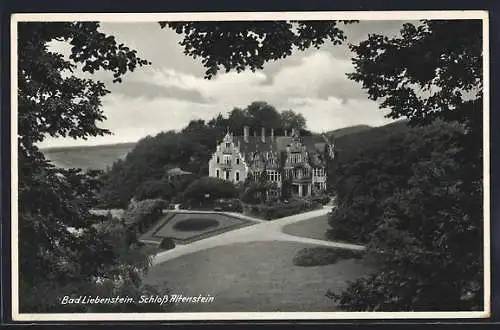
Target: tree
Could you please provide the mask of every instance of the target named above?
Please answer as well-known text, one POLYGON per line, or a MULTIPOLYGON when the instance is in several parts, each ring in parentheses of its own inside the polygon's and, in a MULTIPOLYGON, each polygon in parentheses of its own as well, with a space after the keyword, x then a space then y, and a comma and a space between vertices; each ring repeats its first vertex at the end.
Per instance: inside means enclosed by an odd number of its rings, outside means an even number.
POLYGON ((399 37, 389 38, 385 36, 374 34, 358 45, 349 45, 356 55, 353 61, 356 71, 347 75, 350 79, 361 82, 372 100, 381 100, 380 107, 390 109, 389 118, 398 119, 404 117, 408 118, 411 124, 423 125, 438 119, 463 123, 480 123, 481 111, 477 107, 474 111, 466 106, 468 100, 480 100, 482 93, 482 37, 480 20, 424 20, 421 25, 416 26, 409 23, 403 25, 399 37))
POLYGON ((390 109, 389 118, 407 117, 411 125, 425 125, 439 119, 460 124, 464 131, 447 148, 416 164, 408 188, 399 187, 388 201, 380 224, 371 235, 370 250, 381 270, 373 275, 353 283, 344 294, 332 295, 344 308, 352 310, 393 310, 397 309, 426 310, 436 309, 471 310, 483 309, 482 227, 482 57, 481 22, 472 20, 424 21, 420 26, 405 24, 401 30, 401 35, 393 38, 373 34, 358 45, 350 45, 356 55, 354 61, 356 72, 348 75, 351 79, 361 82, 372 99, 381 101, 380 106, 390 109))
POLYGON ((237 197, 237 190, 233 183, 218 178, 208 177, 203 177, 191 183, 182 194, 182 199, 187 202, 200 205, 206 202, 210 203, 218 199, 225 198, 232 198, 237 197))
MULTIPOLYGON (((95 173, 84 173, 79 170, 65 170, 51 166, 36 145, 48 136, 59 137, 85 138, 110 133, 106 129, 98 127, 97 123, 105 119, 101 107, 101 98, 109 92, 101 81, 77 77, 78 63, 84 72, 93 73, 98 70, 111 71, 115 82, 120 82, 124 74, 149 63, 137 56, 136 51, 116 42, 113 36, 105 35, 99 31, 99 24, 94 22, 56 22, 50 23, 31 22, 18 24, 18 131, 19 267, 20 296, 19 307, 21 312, 41 312, 72 311, 75 307, 80 311, 99 311, 99 307, 61 305, 60 298, 66 295, 101 293, 107 296, 134 291, 152 292, 141 286, 139 274, 148 268, 148 259, 138 247, 120 243, 125 231, 117 226, 115 231, 101 231, 97 221, 88 211, 95 201, 100 182, 95 173), (62 55, 49 50, 48 44, 55 41, 66 42, 72 46, 69 61, 62 55)), ((137 305, 100 307, 106 309, 145 310, 137 305)))
POLYGON ((234 109, 230 112, 228 117, 229 127, 232 132, 240 132, 245 125, 249 125, 251 124, 250 119, 250 115, 249 117, 248 111, 238 108, 232 108, 234 109))
POLYGON ((414 166, 414 173, 408 181, 408 189, 399 189, 383 203, 384 214, 380 218, 380 222, 372 232, 369 244, 372 256, 378 266, 378 271, 368 278, 355 281, 345 292, 332 295, 346 310, 366 310, 415 311, 444 310, 450 311, 465 310, 481 310, 483 301, 481 245, 482 237, 481 224, 468 216, 462 205, 469 197, 460 188, 461 164, 456 161, 458 148, 451 146, 439 152, 433 152, 430 158, 417 162, 414 166))
POLYGON ((228 72, 232 70, 240 72, 246 69, 253 71, 263 68, 264 64, 270 61, 275 61, 290 56, 295 49, 304 50, 313 47, 318 48, 326 42, 330 42, 338 45, 347 39, 344 33, 339 27, 340 24, 349 24, 356 21, 241 21, 193 22, 160 22, 161 28, 169 27, 179 34, 184 35, 179 44, 184 48, 184 54, 194 58, 201 57, 203 61, 203 66, 207 69, 205 75, 207 79, 211 79, 222 69, 228 72))
POLYGON ((105 184, 102 190, 102 197, 108 207, 125 207, 134 195, 141 195, 141 189, 145 182, 157 182, 156 187, 145 187, 147 191, 155 194, 159 193, 173 196, 181 192, 178 188, 184 186, 181 181, 179 187, 175 187, 171 194, 167 194, 169 188, 162 183, 166 172, 169 167, 179 167, 196 175, 206 175, 208 171, 208 160, 215 147, 218 133, 215 129, 206 126, 197 121, 193 121, 180 133, 172 131, 160 133, 153 137, 148 137, 140 140, 124 160, 113 166, 106 176, 105 184), (163 188, 168 189, 160 192, 163 188))
POLYGON ((306 129, 306 121, 303 115, 299 113, 299 114, 294 112, 293 110, 287 110, 280 113, 281 121, 281 125, 284 129, 289 130, 293 129, 304 130, 306 129))
POLYGON ((260 101, 256 101, 248 105, 245 111, 249 116, 251 121, 251 125, 255 130, 261 127, 270 128, 278 128, 280 125, 280 116, 278 112, 275 107, 271 105, 266 102, 260 101))

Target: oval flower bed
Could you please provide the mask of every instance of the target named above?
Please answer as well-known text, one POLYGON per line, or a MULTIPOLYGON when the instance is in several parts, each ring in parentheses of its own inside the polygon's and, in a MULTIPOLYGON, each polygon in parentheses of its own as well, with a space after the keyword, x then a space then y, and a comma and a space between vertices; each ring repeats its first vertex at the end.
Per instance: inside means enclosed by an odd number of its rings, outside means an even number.
POLYGON ((198 231, 205 230, 211 228, 216 227, 219 225, 219 221, 214 219, 198 218, 190 218, 177 222, 172 228, 179 231, 198 231))

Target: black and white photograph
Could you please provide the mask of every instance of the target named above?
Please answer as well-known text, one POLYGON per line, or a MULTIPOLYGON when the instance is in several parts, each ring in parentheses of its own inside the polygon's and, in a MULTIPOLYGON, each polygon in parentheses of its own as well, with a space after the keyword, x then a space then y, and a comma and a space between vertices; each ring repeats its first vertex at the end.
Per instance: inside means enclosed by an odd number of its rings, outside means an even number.
POLYGON ((354 12, 299 12, 112 14, 17 14, 12 17, 12 269, 12 319, 17 321, 126 320, 220 320, 486 318, 490 312, 488 13, 479 11, 354 12))

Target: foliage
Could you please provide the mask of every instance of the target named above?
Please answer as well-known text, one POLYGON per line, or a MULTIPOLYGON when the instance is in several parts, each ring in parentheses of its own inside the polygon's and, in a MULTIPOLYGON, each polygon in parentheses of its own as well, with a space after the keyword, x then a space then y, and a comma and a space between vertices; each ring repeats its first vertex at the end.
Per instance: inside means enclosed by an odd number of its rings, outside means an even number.
POLYGON ((464 101, 479 99, 482 94, 482 36, 480 20, 455 20, 451 21, 427 20, 416 26, 410 23, 404 24, 398 37, 391 38, 375 34, 370 35, 368 39, 359 44, 349 46, 356 56, 353 60, 356 71, 348 75, 349 78, 362 83, 363 88, 367 90, 371 99, 382 101, 379 107, 390 109, 389 117, 396 119, 403 117, 408 118, 412 124, 427 124, 436 119, 448 121, 470 122, 481 116, 481 111, 473 111, 463 106, 464 101))
POLYGON ((265 203, 267 199, 267 193, 274 189, 277 189, 276 184, 268 181, 265 177, 265 171, 262 171, 264 177, 254 182, 250 182, 246 187, 241 195, 241 200, 246 203, 253 204, 261 203, 265 203))
POLYGON ((310 198, 311 201, 316 202, 322 205, 326 205, 331 201, 331 197, 323 191, 318 191, 320 192, 315 192, 310 198))
POLYGON ((320 203, 300 199, 295 201, 287 203, 280 202, 276 201, 271 204, 258 204, 254 205, 250 204, 243 205, 244 214, 246 214, 267 220, 272 220, 305 212, 306 212, 318 209, 322 207, 320 203))
POLYGON ((162 28, 169 27, 179 34, 183 35, 183 39, 179 43, 184 49, 184 54, 194 58, 201 57, 203 61, 203 66, 207 69, 205 73, 207 79, 211 79, 222 69, 228 72, 232 70, 240 72, 246 69, 253 71, 261 69, 266 62, 283 59, 291 55, 294 50, 303 50, 313 47, 318 48, 326 42, 330 42, 335 45, 343 42, 346 38, 342 30, 338 27, 339 23, 344 24, 351 23, 355 21, 224 21, 211 22, 159 22, 162 28))
POLYGON ((159 249, 164 251, 174 249, 176 246, 175 241, 170 237, 166 237, 164 238, 163 238, 159 246, 159 249))
MULTIPOLYGON (((50 166, 36 145, 44 140, 46 136, 59 137, 85 138, 110 133, 105 129, 98 127, 97 123, 105 119, 101 107, 101 98, 109 92, 101 81, 77 77, 77 71, 93 73, 99 70, 112 72, 114 81, 119 82, 125 73, 148 63, 136 55, 136 51, 117 43, 115 39, 100 32, 98 22, 30 22, 18 24, 18 138, 19 262, 19 308, 21 312, 56 312, 64 310, 97 311, 105 307, 82 305, 60 305, 60 299, 64 296, 86 295, 95 293, 109 296, 126 293, 152 292, 141 284, 138 274, 148 268, 147 260, 136 248, 123 242, 127 232, 121 229, 112 232, 96 230, 96 219, 90 215, 89 208, 96 203, 96 193, 100 186, 99 173, 95 172, 86 173, 79 170, 66 170, 50 166), (49 50, 48 44, 55 41, 69 43, 72 47, 69 59, 58 53, 49 50)), ((125 311, 151 309, 157 306, 117 305, 108 307, 125 311)))
POLYGON ((280 113, 281 126, 285 129, 290 130, 293 128, 301 130, 305 130, 306 128, 306 120, 302 114, 298 113, 299 114, 296 113, 292 110, 286 110, 280 113))
POLYGON ((167 204, 164 200, 156 199, 149 199, 132 203, 126 211, 123 217, 123 222, 128 226, 136 230, 140 233, 142 233, 149 229, 162 215, 162 210, 166 208, 167 204))
POLYGON ((459 163, 455 159, 458 148, 433 153, 431 159, 419 161, 414 167, 414 174, 409 180, 408 189, 400 189, 386 201, 384 215, 380 223, 371 235, 370 244, 371 252, 380 268, 379 272, 366 279, 355 282, 346 292, 334 296, 342 305, 350 310, 355 310, 362 305, 364 309, 375 310, 408 311, 443 310, 477 310, 482 309, 483 294, 481 281, 482 275, 482 245, 481 207, 474 218, 469 217, 463 207, 463 201, 471 197, 459 188, 464 174, 459 163), (375 288, 378 293, 374 296, 375 288))
MULTIPOLYGON (((141 197, 159 197, 157 193, 170 197, 179 192, 185 185, 183 179, 176 180, 181 188, 171 185, 173 192, 167 192, 166 173, 172 167, 180 167, 184 170, 197 174, 204 171, 203 168, 209 168, 206 160, 209 156, 209 150, 207 146, 199 143, 191 134, 179 134, 172 131, 160 133, 155 137, 149 136, 139 141, 132 151, 122 160, 115 162, 105 177, 105 185, 102 191, 101 196, 107 207, 125 207, 133 196, 137 195, 141 197), (146 191, 151 188, 144 187, 145 182, 155 181, 155 185, 160 191, 146 191)), ((202 139, 201 135, 198 139, 202 139)))
POLYGON ((419 161, 430 158, 433 152, 445 152, 464 131, 460 126, 437 122, 427 127, 409 128, 394 132, 383 130, 380 137, 372 142, 359 139, 360 148, 351 157, 341 158, 336 165, 334 177, 332 179, 332 184, 337 195, 338 208, 334 209, 329 221, 332 228, 327 235, 332 239, 347 240, 366 243, 370 240, 370 235, 378 225, 383 217, 385 208, 384 201, 395 193, 397 189, 407 186, 409 178, 413 175, 413 165, 419 161))
POLYGON ((138 200, 153 199, 158 198, 166 200, 170 200, 174 196, 175 192, 172 186, 168 180, 164 180, 160 179, 161 180, 149 180, 142 183, 136 191, 134 197, 138 200))
POLYGON ((188 201, 194 204, 202 204, 206 202, 213 203, 215 200, 223 198, 233 198, 237 196, 237 191, 235 186, 231 182, 217 178, 209 177, 203 177, 191 183, 182 194, 182 198, 184 201, 188 201))
POLYGON ((434 138, 417 138, 404 149, 394 150, 393 144, 399 145, 397 138, 388 140, 384 147, 392 151, 384 161, 389 163, 372 167, 377 156, 361 150, 370 157, 356 156, 358 163, 350 174, 344 173, 344 181, 334 188, 339 189, 340 213, 333 215, 335 227, 344 222, 345 232, 363 228, 362 239, 369 241, 370 253, 377 261, 379 271, 370 276, 352 283, 344 293, 330 295, 346 310, 406 311, 447 310, 479 310, 483 308, 482 203, 482 72, 481 22, 472 20, 423 21, 421 26, 404 24, 399 37, 391 38, 375 35, 351 48, 356 54, 354 61, 356 72, 349 75, 351 79, 361 82, 372 99, 381 101, 381 107, 390 109, 389 118, 407 117, 411 125, 427 125, 438 120, 460 124, 460 130, 433 133, 434 138), (382 176, 392 167, 403 165, 394 176, 382 176))
POLYGON ((356 251, 344 249, 340 249, 325 247, 314 247, 312 248, 304 248, 298 251, 295 255, 293 259, 293 263, 295 266, 304 267, 319 266, 335 264, 342 260, 349 259, 361 259, 363 253, 359 251, 356 251))
POLYGON ((236 212, 241 213, 243 210, 242 206, 242 202, 237 198, 233 198, 229 199, 220 199, 215 201, 214 206, 214 210, 220 209, 221 211, 230 212, 236 212))

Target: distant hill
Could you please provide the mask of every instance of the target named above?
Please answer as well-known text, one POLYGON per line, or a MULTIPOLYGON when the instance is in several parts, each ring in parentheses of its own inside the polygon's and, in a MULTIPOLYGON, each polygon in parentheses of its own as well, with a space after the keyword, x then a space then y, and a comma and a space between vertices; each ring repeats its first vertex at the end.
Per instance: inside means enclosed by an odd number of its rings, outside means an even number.
POLYGON ((41 149, 47 159, 51 160, 56 166, 64 168, 98 169, 103 170, 110 166, 117 160, 126 156, 133 148, 137 144, 133 142, 134 143, 125 143, 108 145, 88 146, 66 147, 41 149))
POLYGON ((343 136, 351 134, 355 134, 361 132, 374 128, 368 125, 354 125, 356 126, 351 126, 334 130, 322 133, 312 133, 313 139, 316 142, 323 142, 324 140, 322 136, 323 135, 327 136, 330 140, 331 139, 335 140, 343 136))
POLYGON ((383 126, 370 128, 369 129, 361 130, 355 133, 349 134, 345 134, 336 138, 335 141, 335 146, 341 158, 345 160, 349 158, 360 150, 366 149, 381 143, 387 143, 387 138, 392 135, 398 133, 405 133, 410 129, 406 120, 401 120, 383 126))
POLYGON ((329 137, 338 138, 345 135, 357 133, 372 129, 374 127, 372 127, 368 125, 354 125, 356 126, 352 126, 334 130, 325 133, 325 135, 329 137))

